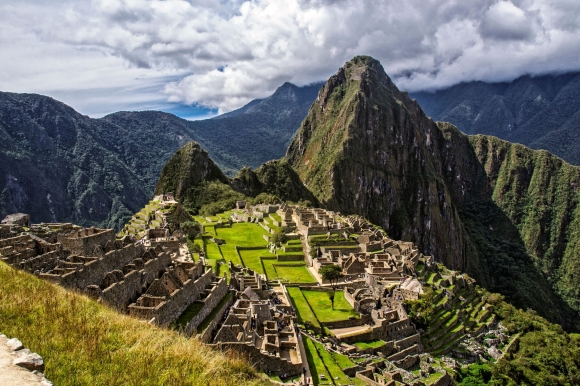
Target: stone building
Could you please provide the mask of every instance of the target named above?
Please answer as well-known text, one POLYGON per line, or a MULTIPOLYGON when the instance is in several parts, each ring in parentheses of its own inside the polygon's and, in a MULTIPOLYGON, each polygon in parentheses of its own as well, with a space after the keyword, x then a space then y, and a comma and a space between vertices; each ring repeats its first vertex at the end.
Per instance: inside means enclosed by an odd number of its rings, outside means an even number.
POLYGON ((300 337, 294 324, 294 318, 289 311, 291 309, 289 301, 283 289, 262 297, 248 286, 245 291, 240 293, 238 299, 230 309, 215 336, 214 343, 222 348, 233 349, 250 358, 251 362, 258 368, 266 373, 289 377, 301 374, 305 358, 305 354, 301 352, 299 341, 300 337))

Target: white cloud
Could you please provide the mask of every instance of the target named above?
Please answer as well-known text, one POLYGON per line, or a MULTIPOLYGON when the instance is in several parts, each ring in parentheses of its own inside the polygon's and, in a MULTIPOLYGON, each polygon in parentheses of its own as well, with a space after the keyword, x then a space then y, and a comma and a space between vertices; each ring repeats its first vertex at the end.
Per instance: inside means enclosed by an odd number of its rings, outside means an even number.
POLYGON ((356 55, 364 54, 377 57, 398 86, 411 91, 444 87, 463 81, 478 80, 492 81, 509 80, 521 75, 580 70, 580 2, 573 0, 463 0, 347 1, 295 0, 211 1, 107 0, 51 2, 38 0, 31 2, 7 0, 0 7, 0 42, 3 52, 0 61, 0 88, 7 91, 31 91, 67 95, 72 92, 86 104, 92 89, 116 90, 107 105, 99 97, 91 100, 103 111, 113 107, 117 99, 121 106, 157 106, 168 101, 199 105, 226 111, 239 107, 252 99, 266 96, 285 81, 303 84, 325 79, 346 61, 356 55))

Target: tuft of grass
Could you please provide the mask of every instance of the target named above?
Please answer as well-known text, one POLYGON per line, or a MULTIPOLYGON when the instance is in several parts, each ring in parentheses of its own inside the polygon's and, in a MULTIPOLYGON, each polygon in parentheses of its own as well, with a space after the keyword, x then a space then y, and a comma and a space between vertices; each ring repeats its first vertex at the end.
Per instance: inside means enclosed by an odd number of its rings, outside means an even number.
POLYGON ((47 377, 57 385, 230 385, 238 384, 251 385, 270 384, 265 380, 261 379, 254 369, 238 355, 213 350, 195 339, 188 339, 174 331, 159 328, 118 313, 86 297, 41 280, 29 274, 14 269, 0 262, 0 331, 10 337, 17 337, 32 351, 39 353, 45 360, 47 377))

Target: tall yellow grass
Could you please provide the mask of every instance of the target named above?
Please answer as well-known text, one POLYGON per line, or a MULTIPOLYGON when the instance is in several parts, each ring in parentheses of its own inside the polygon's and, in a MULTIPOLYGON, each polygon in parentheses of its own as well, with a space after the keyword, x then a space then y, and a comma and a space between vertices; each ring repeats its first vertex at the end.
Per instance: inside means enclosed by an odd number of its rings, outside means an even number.
POLYGON ((194 339, 187 339, 176 332, 155 327, 116 312, 86 297, 41 280, 31 275, 14 269, 0 262, 0 331, 10 337, 17 337, 31 350, 39 353, 45 360, 47 377, 57 385, 258 385, 270 383, 257 375, 250 365, 241 358, 211 349, 194 339))

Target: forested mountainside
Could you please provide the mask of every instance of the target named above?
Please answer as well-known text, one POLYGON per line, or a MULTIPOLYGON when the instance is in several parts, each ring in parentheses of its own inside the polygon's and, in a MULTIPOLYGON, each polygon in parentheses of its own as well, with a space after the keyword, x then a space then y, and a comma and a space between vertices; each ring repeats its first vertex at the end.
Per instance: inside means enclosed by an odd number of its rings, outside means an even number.
POLYGON ((325 207, 347 213, 357 213, 384 227, 392 238, 413 241, 424 252, 451 267, 469 272, 486 288, 500 292, 520 307, 530 307, 569 328, 577 328, 580 293, 580 285, 574 280, 580 273, 580 259, 575 251, 580 241, 578 226, 580 219, 578 185, 580 181, 580 168, 572 166, 544 151, 535 151, 491 137, 465 135, 450 124, 437 124, 427 117, 417 102, 396 88, 378 61, 369 57, 356 57, 331 77, 323 87, 288 150, 286 158, 298 173, 304 183, 325 207))
POLYGON ((172 192, 175 198, 184 204, 190 213, 210 216, 233 208, 238 200, 256 200, 268 203, 281 200, 297 202, 301 201, 310 204, 318 204, 317 200, 304 186, 299 177, 289 164, 283 160, 273 160, 265 163, 255 170, 248 167, 243 167, 235 178, 227 178, 209 156, 208 152, 201 148, 199 144, 191 141, 178 150, 168 161, 163 168, 155 189, 155 195, 172 192))
POLYGON ((549 75, 533 77, 523 76, 511 82, 494 83, 474 82, 462 83, 434 93, 421 92, 409 94, 412 98, 416 98, 426 114, 436 121, 444 121, 455 124, 463 133, 493 135, 509 141, 523 144, 534 149, 545 149, 573 164, 580 165, 580 145, 578 141, 580 125, 580 73, 569 73, 560 75, 549 75))
POLYGON ((0 135, 1 140, 0 185, 0 217, 16 212, 29 213, 33 222, 71 221, 77 224, 119 228, 146 203, 153 193, 156 182, 163 166, 175 151, 192 139, 202 143, 223 170, 231 176, 246 165, 254 168, 283 154, 321 85, 299 87, 286 83, 268 98, 254 101, 240 109, 217 118, 200 121, 187 121, 170 114, 159 112, 119 112, 100 119, 92 119, 49 97, 31 94, 0 93, 0 135))

